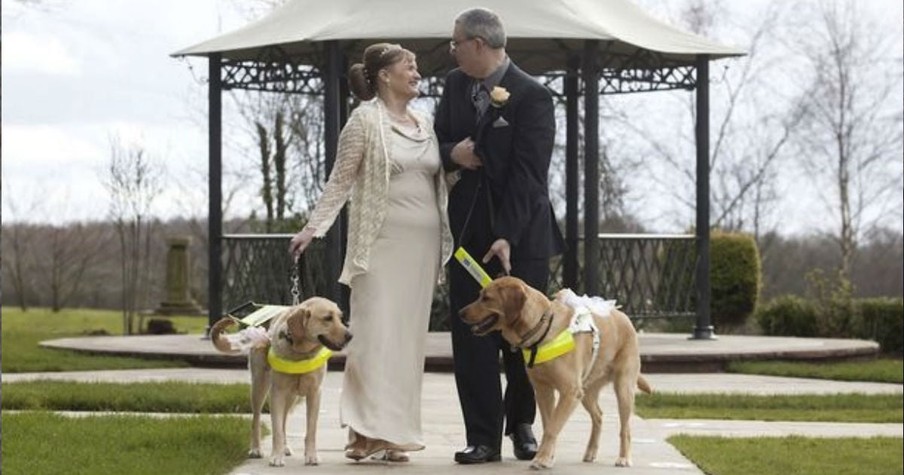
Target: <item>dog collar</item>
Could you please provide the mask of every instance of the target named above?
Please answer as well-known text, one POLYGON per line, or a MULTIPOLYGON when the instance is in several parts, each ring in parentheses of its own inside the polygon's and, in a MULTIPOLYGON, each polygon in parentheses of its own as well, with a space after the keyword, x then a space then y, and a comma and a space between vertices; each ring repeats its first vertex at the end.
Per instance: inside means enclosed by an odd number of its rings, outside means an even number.
POLYGON ((324 366, 332 355, 332 351, 323 346, 312 358, 301 360, 288 360, 277 355, 271 346, 267 356, 269 365, 275 370, 282 373, 295 374, 302 374, 311 372, 324 366))
POLYGON ((528 331, 521 339, 521 340, 517 346, 523 348, 527 346, 527 342, 537 334, 546 322, 546 329, 539 339, 537 341, 541 341, 546 336, 552 323, 552 312, 547 310, 541 317, 537 325, 528 331))
POLYGON ((521 350, 528 367, 532 367, 536 364, 540 364, 554 359, 569 352, 574 349, 575 345, 572 333, 567 329, 565 329, 551 341, 538 347, 521 350))

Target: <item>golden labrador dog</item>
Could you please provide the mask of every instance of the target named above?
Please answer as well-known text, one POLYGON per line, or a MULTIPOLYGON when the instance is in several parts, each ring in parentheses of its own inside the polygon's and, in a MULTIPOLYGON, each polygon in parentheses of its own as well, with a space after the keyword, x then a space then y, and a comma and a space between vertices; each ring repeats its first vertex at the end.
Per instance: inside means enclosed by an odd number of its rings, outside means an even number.
POLYGON ((551 468, 554 464, 556 439, 579 401, 589 413, 592 421, 592 429, 583 460, 591 463, 596 457, 603 413, 598 403, 599 391, 609 382, 613 383, 619 412, 620 428, 620 446, 616 466, 631 466, 630 418, 633 412, 636 387, 649 394, 653 390, 640 373, 641 365, 635 328, 625 314, 613 308, 608 316, 586 313, 584 320, 592 320, 598 330, 599 344, 595 352, 593 334, 589 332, 572 333, 568 331, 577 311, 562 301, 561 292, 553 301, 515 277, 502 277, 493 281, 481 291, 478 299, 461 310, 460 317, 470 325, 473 333, 483 335, 496 330, 513 346, 524 350, 528 365, 527 372, 534 389, 543 427, 543 434, 538 451, 530 466, 535 469, 551 468), (530 363, 530 354, 533 349, 534 363, 530 363))
MULTIPOLYGON (((289 307, 273 319, 268 329, 269 343, 254 345, 247 356, 251 377, 251 402, 253 412, 249 458, 261 458, 260 440, 261 436, 260 417, 266 396, 270 393, 270 411, 272 431, 272 449, 269 464, 273 466, 284 466, 284 456, 293 454, 286 442, 286 421, 290 411, 302 396, 306 403, 305 465, 317 465, 319 461, 316 449, 316 433, 320 404, 320 388, 327 369, 325 361, 329 354, 323 349, 341 350, 353 336, 342 321, 342 312, 335 303, 325 298, 313 297, 296 306, 289 307)), ((214 324, 210 331, 213 344, 220 352, 237 353, 223 333, 230 326, 234 324, 233 318, 225 317, 214 324)))

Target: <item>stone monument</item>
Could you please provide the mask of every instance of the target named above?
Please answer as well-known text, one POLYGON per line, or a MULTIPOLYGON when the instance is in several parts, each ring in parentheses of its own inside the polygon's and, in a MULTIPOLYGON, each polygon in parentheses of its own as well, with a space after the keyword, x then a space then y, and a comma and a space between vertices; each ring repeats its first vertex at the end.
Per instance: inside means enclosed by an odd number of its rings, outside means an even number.
POLYGON ((191 238, 187 236, 180 236, 167 238, 168 248, 166 266, 166 292, 165 299, 153 313, 160 315, 193 315, 202 314, 203 310, 192 298, 190 294, 191 281, 190 276, 189 246, 191 242, 191 238))

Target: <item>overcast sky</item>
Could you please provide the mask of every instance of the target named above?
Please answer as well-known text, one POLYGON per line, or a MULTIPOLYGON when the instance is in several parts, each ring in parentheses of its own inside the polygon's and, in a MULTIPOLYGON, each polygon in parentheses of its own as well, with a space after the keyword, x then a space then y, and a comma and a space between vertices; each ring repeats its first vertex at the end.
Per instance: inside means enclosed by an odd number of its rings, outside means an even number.
MULTIPOLYGON (((142 147, 166 164, 168 184, 154 211, 159 217, 206 216, 206 86, 199 80, 206 77, 206 60, 182 60, 169 57, 172 52, 242 26, 249 20, 234 9, 234 0, 45 0, 42 7, 24 7, 16 0, 2 0, 2 219, 9 221, 63 222, 73 220, 99 220, 107 217, 108 199, 102 184, 112 139, 142 147)), ((901 0, 863 0, 870 10, 895 19, 893 34, 900 36, 902 11, 901 0)), ((241 195, 231 204, 233 212, 243 212, 241 195)), ((789 210, 802 216, 813 214, 807 210, 789 210)), ((725 8, 733 8, 734 2, 722 2, 725 8)), ((235 132, 226 127, 224 137, 235 132)))
POLYGON ((170 184, 158 204, 157 213, 165 217, 190 212, 201 215, 207 212, 202 190, 183 189, 193 179, 205 185, 203 175, 206 165, 205 87, 198 80, 206 76, 206 60, 178 60, 169 56, 172 52, 238 27, 246 22, 221 0, 77 0, 47 0, 42 8, 22 7, 18 1, 2 0, 2 131, 3 219, 50 221, 106 218, 108 198, 101 182, 110 153, 111 140, 142 146, 151 154, 165 161, 170 184))

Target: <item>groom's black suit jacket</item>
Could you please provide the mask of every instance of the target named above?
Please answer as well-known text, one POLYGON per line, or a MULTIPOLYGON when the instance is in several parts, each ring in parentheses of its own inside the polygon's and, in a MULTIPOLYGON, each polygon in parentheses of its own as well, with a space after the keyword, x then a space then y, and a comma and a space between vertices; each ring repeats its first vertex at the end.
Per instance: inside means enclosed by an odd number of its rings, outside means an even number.
POLYGON ((440 144, 440 153, 446 171, 458 168, 451 160, 451 149, 461 140, 470 137, 475 141, 475 153, 482 159, 483 167, 474 171, 462 169, 461 179, 451 190, 449 200, 450 225, 457 244, 466 246, 475 258, 480 259, 495 239, 504 238, 511 244, 511 261, 545 258, 561 253, 564 248, 564 241, 556 223, 549 199, 548 171, 555 138, 555 118, 553 101, 548 90, 511 62, 498 86, 506 89, 510 95, 508 101, 500 107, 491 104, 477 123, 476 110, 471 100, 474 80, 456 68, 447 75, 442 99, 436 111, 435 128, 440 144), (463 225, 473 204, 474 209, 468 225, 467 242, 461 242, 463 225))

